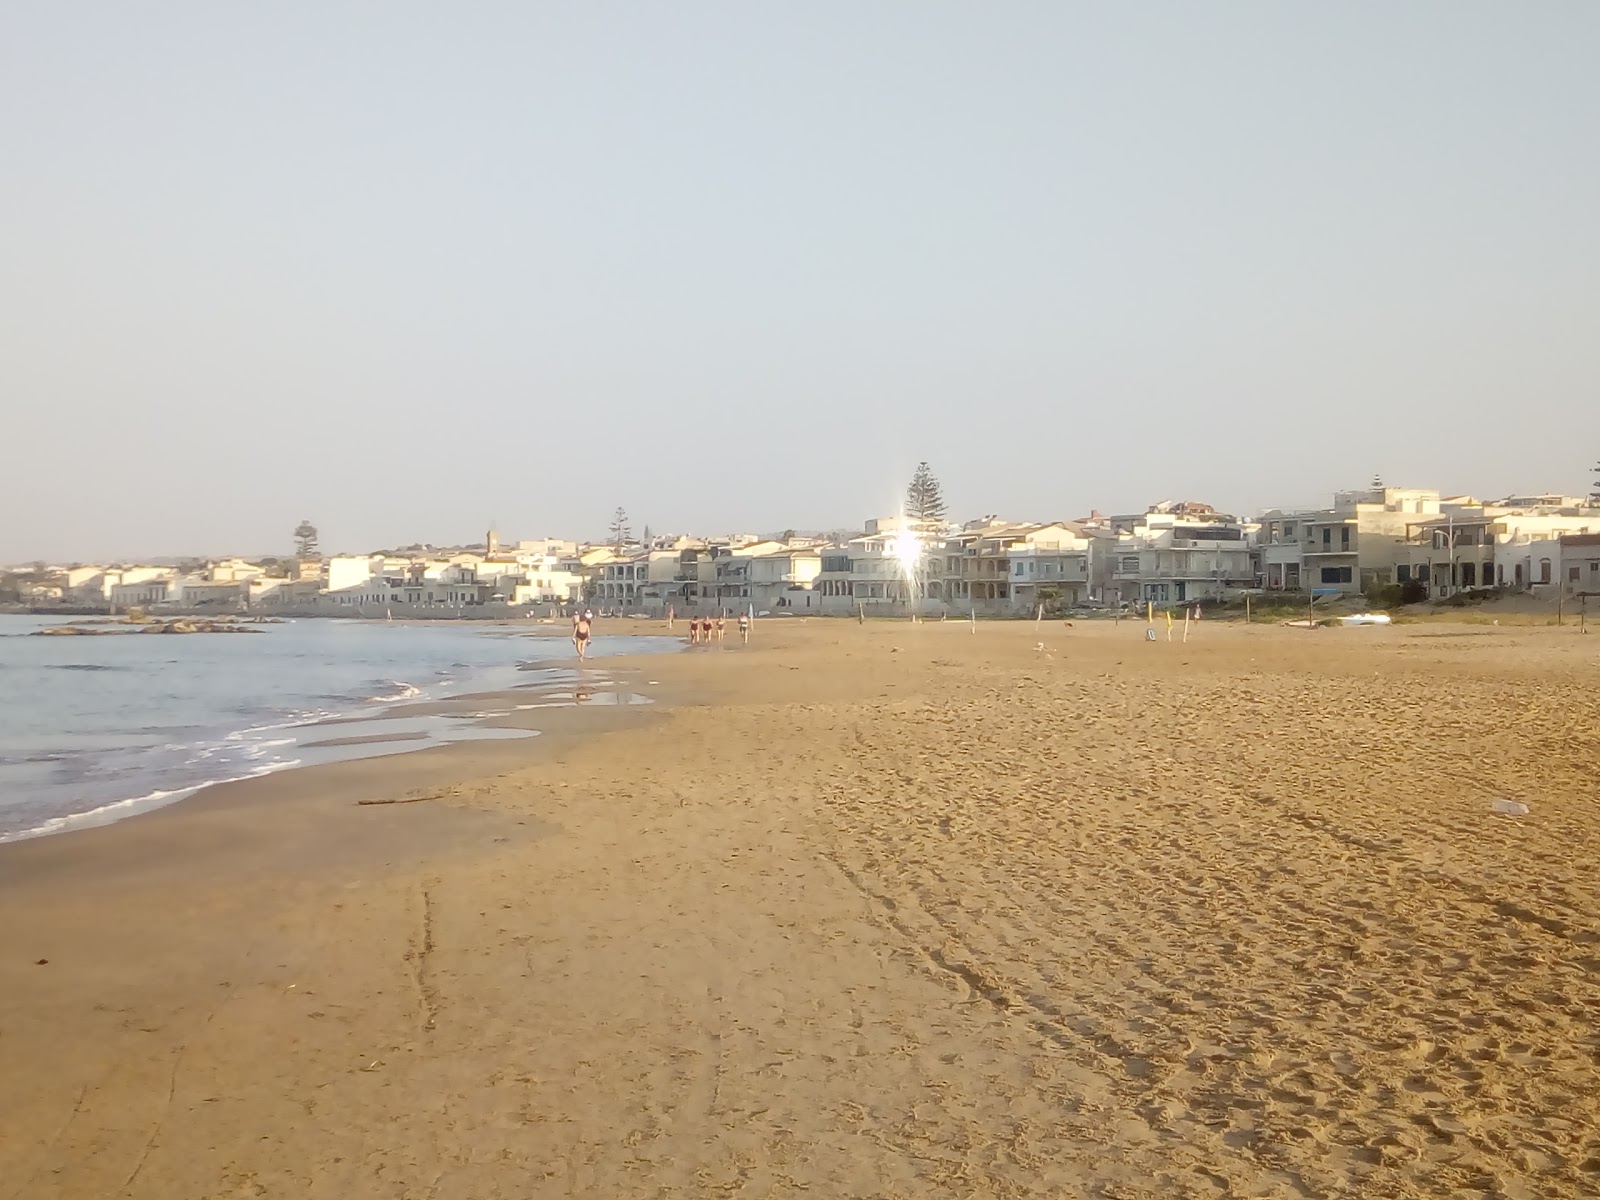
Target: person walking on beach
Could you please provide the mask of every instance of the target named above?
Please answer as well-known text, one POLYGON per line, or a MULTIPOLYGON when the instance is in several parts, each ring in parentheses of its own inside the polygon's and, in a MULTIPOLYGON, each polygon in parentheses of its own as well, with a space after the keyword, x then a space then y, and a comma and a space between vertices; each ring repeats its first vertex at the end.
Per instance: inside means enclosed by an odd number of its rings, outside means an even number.
POLYGON ((725 612, 719 614, 716 620, 716 633, 719 645, 724 641, 726 621, 725 612))
POLYGON ((585 613, 576 617, 573 638, 575 648, 580 662, 585 661, 587 648, 591 638, 591 622, 589 614, 585 613))
POLYGON ((743 643, 747 645, 749 640, 750 626, 749 616, 747 612, 741 612, 738 618, 738 626, 741 637, 743 643))
POLYGON ((674 626, 675 615, 674 606, 668 605, 666 613, 666 617, 669 630, 669 634, 673 630, 674 626))

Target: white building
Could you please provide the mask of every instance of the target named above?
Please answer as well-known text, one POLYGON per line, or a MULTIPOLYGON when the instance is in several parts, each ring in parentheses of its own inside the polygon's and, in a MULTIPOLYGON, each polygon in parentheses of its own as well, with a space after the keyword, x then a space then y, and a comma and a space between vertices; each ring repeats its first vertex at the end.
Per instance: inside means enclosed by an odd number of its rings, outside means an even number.
POLYGON ((819 571, 813 578, 813 589, 821 611, 839 613, 906 610, 916 585, 904 551, 904 531, 899 518, 879 518, 868 522, 864 533, 839 546, 823 548, 819 553, 819 571))
POLYGON ((1007 550, 1012 610, 1020 614, 1035 612, 1041 604, 1047 609, 1075 606, 1092 597, 1094 589, 1092 571, 1097 538, 1080 527, 1063 522, 1034 528, 1011 543, 1007 550))
POLYGON ((108 583, 105 599, 113 608, 144 607, 166 603, 176 572, 170 568, 132 568, 124 571, 107 572, 108 579, 115 574, 116 579, 108 583))
POLYGON ((1137 604, 1174 604, 1222 598, 1254 583, 1248 526, 1205 505, 1190 503, 1156 505, 1126 532, 1119 533, 1111 550, 1114 557, 1111 574, 1114 588, 1123 602, 1137 604))

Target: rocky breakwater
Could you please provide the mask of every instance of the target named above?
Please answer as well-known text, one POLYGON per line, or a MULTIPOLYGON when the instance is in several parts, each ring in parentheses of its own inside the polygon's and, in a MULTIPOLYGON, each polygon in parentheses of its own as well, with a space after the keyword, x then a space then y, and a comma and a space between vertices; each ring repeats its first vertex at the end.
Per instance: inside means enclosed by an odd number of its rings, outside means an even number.
POLYGON ((103 636, 137 634, 253 633, 261 633, 260 629, 232 622, 206 619, 197 620, 180 618, 167 621, 148 621, 107 628, 103 625, 71 624, 34 631, 34 636, 103 636))

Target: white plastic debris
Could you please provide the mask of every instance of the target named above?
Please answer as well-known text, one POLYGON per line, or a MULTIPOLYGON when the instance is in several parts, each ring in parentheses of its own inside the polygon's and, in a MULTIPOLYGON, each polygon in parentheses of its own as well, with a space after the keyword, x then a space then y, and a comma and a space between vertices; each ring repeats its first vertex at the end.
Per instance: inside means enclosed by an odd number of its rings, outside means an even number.
POLYGON ((1528 806, 1520 802, 1497 798, 1492 803, 1492 810, 1497 813, 1516 816, 1527 815, 1530 811, 1528 806))

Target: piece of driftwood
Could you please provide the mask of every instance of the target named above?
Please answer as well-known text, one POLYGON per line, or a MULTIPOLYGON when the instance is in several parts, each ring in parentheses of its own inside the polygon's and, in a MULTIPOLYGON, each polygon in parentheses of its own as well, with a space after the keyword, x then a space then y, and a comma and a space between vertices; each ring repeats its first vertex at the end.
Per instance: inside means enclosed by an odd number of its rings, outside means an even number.
POLYGON ((429 794, 431 795, 391 798, 363 799, 356 802, 360 806, 386 805, 397 804, 408 804, 441 798, 439 794, 429 794))

